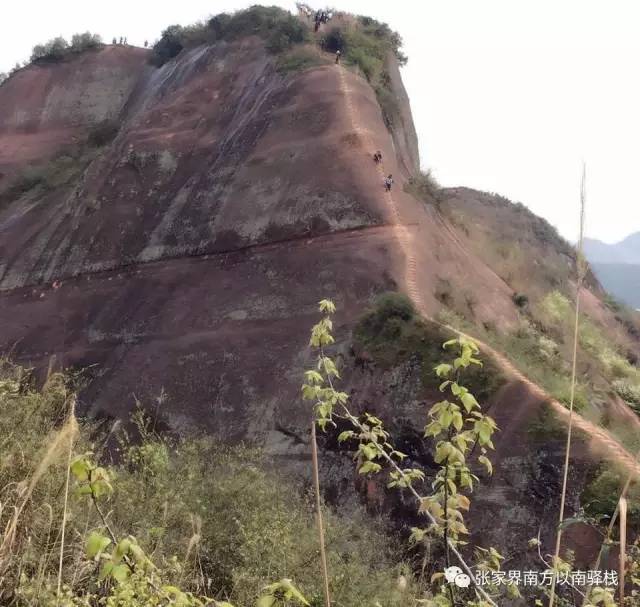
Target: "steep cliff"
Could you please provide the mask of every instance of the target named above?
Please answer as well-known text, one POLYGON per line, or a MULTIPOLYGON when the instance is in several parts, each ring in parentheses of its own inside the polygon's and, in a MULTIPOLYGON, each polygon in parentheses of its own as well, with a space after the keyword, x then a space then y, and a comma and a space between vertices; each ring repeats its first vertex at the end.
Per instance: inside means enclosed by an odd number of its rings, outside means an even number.
POLYGON ((329 65, 286 76, 279 72, 259 39, 246 38, 241 41, 198 47, 157 69, 148 66, 140 49, 112 47, 58 65, 32 66, 13 76, 0 90, 4 184, 11 185, 11 175, 27 163, 46 163, 75 143, 79 147, 99 122, 109 117, 120 125, 116 138, 91 158, 78 176, 60 187, 34 187, 2 207, 1 278, 3 317, 7 319, 4 346, 40 367, 53 355, 62 366, 100 365, 87 397, 95 409, 121 415, 137 398, 150 399, 164 388, 177 403, 165 413, 227 434, 233 426, 241 436, 253 424, 236 410, 255 406, 261 417, 275 415, 274 408, 296 408, 297 378, 282 386, 277 369, 299 368, 314 303, 324 294, 338 298, 347 325, 376 291, 404 287, 404 261, 380 178, 371 159, 371 147, 383 150, 385 170, 396 175, 396 196, 406 207, 407 223, 431 232, 434 240, 424 238, 421 283, 433 311, 439 307, 431 289, 436 273, 455 268, 461 282, 484 275, 488 291, 503 292, 497 303, 480 306, 485 315, 513 316, 508 288, 450 244, 434 211, 402 192, 402 183, 417 161, 414 129, 405 103, 402 120, 394 128, 397 146, 385 126, 375 95, 364 79, 340 66, 329 65), (20 115, 18 99, 29 96, 29 105, 20 115), (270 366, 258 344, 269 344, 270 366))

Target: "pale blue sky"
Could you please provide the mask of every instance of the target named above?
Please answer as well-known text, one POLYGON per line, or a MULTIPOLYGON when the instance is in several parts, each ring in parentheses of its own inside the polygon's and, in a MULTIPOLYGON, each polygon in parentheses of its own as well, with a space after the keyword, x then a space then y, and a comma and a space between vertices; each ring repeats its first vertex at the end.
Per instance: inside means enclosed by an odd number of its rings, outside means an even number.
MULTIPOLYGON (((635 173, 640 165, 640 83, 638 75, 640 3, 630 0, 420 0, 345 0, 335 7, 383 19, 402 34, 410 61, 404 72, 419 137, 423 165, 432 169, 443 186, 463 185, 496 192, 522 202, 551 222, 570 240, 576 236, 580 172, 583 158, 588 164, 587 234, 612 242, 640 229, 640 197, 635 173)), ((183 0, 176 2, 113 0, 106 2, 59 0, 55 3, 37 0, 4 6, 0 32, 0 72, 27 58, 33 45, 49 38, 86 30, 98 31, 105 40, 125 34, 131 44, 156 39, 163 28, 172 23, 187 24, 219 12, 247 6, 255 2, 240 0, 183 0)), ((293 9, 293 0, 270 0, 266 3, 293 9)))

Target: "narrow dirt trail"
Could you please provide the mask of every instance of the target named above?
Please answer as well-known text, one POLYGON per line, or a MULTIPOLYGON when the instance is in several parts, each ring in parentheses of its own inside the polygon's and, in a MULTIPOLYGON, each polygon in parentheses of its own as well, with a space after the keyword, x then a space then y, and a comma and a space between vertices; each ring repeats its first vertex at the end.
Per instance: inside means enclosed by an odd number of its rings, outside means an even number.
MULTIPOLYGON (((443 327, 459 335, 473 339, 483 351, 491 356, 506 375, 523 383, 533 396, 548 403, 559 418, 569 424, 570 413, 564 405, 552 397, 515 367, 505 356, 481 340, 460 331, 449 325, 439 323, 427 313, 425 303, 417 285, 418 262, 413 252, 414 248, 413 244, 415 237, 403 223, 393 193, 385 190, 385 199, 390 218, 390 222, 394 227, 395 236, 405 260, 404 277, 407 292, 415 307, 422 317, 443 327)), ((586 434, 607 458, 624 466, 630 474, 640 477, 640 462, 630 453, 606 430, 573 412, 572 417, 573 426, 586 434)), ((359 127, 358 114, 352 100, 346 76, 346 69, 340 66, 340 86, 345 102, 352 130, 359 136, 368 150, 376 149, 370 131, 359 127)), ((382 163, 376 164, 380 187, 382 187, 385 172, 382 163)))
MULTIPOLYGON (((126 272, 149 270, 160 267, 171 270, 177 264, 182 264, 200 260, 206 260, 218 257, 238 256, 243 254, 267 252, 279 249, 284 246, 307 246, 311 244, 318 244, 322 246, 336 246, 336 242, 340 244, 347 243, 351 238, 358 237, 364 232, 371 234, 379 234, 397 227, 393 224, 374 224, 345 228, 338 231, 314 235, 302 234, 277 240, 262 242, 216 251, 201 251, 199 247, 194 247, 193 252, 187 251, 174 255, 168 255, 155 259, 142 261, 138 259, 100 269, 89 270, 75 274, 58 275, 53 282, 68 284, 77 283, 90 278, 107 278, 126 272)), ((5 295, 33 290, 43 291, 52 289, 52 281, 45 282, 32 282, 16 287, 0 288, 0 295, 5 295)))

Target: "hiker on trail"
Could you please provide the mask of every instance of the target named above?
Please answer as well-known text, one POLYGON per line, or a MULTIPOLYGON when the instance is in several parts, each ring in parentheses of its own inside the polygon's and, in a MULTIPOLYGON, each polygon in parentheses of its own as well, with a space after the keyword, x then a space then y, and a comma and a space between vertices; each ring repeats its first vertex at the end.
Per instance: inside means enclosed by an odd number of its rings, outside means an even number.
POLYGON ((145 40, 144 43, 144 48, 147 48, 148 46, 148 40, 145 40))
POLYGON ((127 43, 127 39, 125 36, 124 41, 124 45, 125 45, 129 44, 127 43))
POLYGON ((386 191, 390 192, 391 190, 392 185, 394 181, 392 175, 390 174, 385 178, 384 183, 386 191))
POLYGON ((123 37, 120 37, 119 42, 120 45, 124 44, 123 43, 123 37))
POLYGON ((373 158, 375 163, 378 164, 382 161, 382 155, 380 151, 379 150, 374 153, 373 158))
POLYGON ((339 64, 341 56, 341 51, 339 50, 336 51, 335 63, 338 64, 339 64))
POLYGON ((318 10, 315 15, 315 17, 314 21, 315 21, 314 31, 317 32, 319 29, 320 24, 321 20, 321 12, 322 11, 318 10))

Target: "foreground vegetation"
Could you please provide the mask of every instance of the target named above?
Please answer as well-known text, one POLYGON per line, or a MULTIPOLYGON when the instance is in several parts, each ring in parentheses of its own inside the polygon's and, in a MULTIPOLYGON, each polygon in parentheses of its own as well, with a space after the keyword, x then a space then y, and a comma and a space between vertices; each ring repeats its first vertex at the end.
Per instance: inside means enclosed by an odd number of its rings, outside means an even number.
MULTIPOLYGON (((464 547, 469 535, 465 514, 473 505, 473 489, 492 471, 491 454, 496 424, 484 411, 470 388, 482 367, 477 346, 467 338, 448 339, 438 358, 432 345, 419 349, 443 399, 427 407, 424 437, 438 468, 429 475, 395 447, 383 420, 367 413, 353 414, 346 393, 339 391, 340 371, 332 356, 334 304, 326 300, 320 303, 321 319, 312 329, 310 345, 317 353, 317 363, 304 374, 303 398, 311 402, 318 426, 329 434, 340 423, 338 441, 353 449, 358 475, 380 480, 407 500, 414 499, 421 523, 412 529, 407 547, 389 537, 390 532, 357 508, 341 514, 323 506, 324 537, 318 542, 312 499, 271 470, 259 452, 248 447, 224 448, 205 438, 178 439, 156 433, 155 422, 138 409, 126 431, 117 423, 107 428, 75 418, 73 388, 68 377, 54 373, 39 390, 30 373, 5 361, 0 368, 0 438, 3 457, 0 467, 0 603, 14 606, 77 607, 152 605, 277 607, 324 604, 326 591, 336 606, 487 607, 521 595, 516 584, 475 586, 474 571, 499 572, 504 558, 494 547, 464 547), (460 565, 467 581, 458 587, 444 580, 443 566, 460 565), (405 560, 411 545, 412 560, 405 560)), ((425 339, 426 330, 406 297, 386 293, 364 314, 356 335, 377 356, 388 355, 387 364, 395 364, 425 339), (384 342, 398 344, 389 353, 384 342)), ((589 488, 591 525, 598 526, 602 514, 615 507, 620 480, 605 470, 589 488)), ((586 606, 613 607, 612 590, 595 587, 586 606)), ((629 546, 630 584, 637 581, 637 545, 629 546)), ((570 571, 571 557, 557 561, 553 572, 570 571)), ((574 607, 571 593, 562 592, 560 606, 574 607)), ((619 541, 609 532, 609 546, 619 541)), ((637 507, 628 511, 635 521, 637 507)))
MULTIPOLYGON (((310 500, 275 473, 266 471, 261 453, 247 448, 225 449, 208 439, 177 440, 155 433, 153 423, 139 410, 128 435, 118 431, 117 447, 105 445, 106 434, 87 422, 76 422, 69 414, 73 399, 66 377, 52 374, 41 391, 36 389, 28 372, 4 363, 0 383, 0 429, 2 460, 0 467, 0 528, 5 530, 0 549, 0 604, 37 606, 78 605, 194 605, 228 601, 237 606, 252 605, 261 594, 278 605, 285 592, 282 587, 266 588, 281 579, 290 579, 310 604, 321 605, 321 584, 317 562, 318 548, 310 500), (70 460, 72 474, 66 491, 66 470, 70 460)), ((356 607, 365 604, 402 605, 407 594, 398 591, 397 578, 402 571, 401 556, 394 554, 382 529, 357 510, 344 517, 326 510, 328 562, 332 572, 331 589, 337 605, 356 607)))

